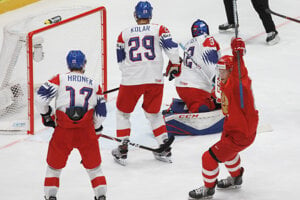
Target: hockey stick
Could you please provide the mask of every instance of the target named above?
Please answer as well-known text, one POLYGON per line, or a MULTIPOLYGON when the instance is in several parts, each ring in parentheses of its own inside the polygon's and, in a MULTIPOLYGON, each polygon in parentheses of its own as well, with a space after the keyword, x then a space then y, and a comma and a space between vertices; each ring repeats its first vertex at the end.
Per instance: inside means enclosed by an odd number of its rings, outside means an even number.
MULTIPOLYGON (((241 68, 240 55, 241 54, 237 53, 238 65, 239 84, 240 99, 241 103, 241 107, 243 110, 244 106, 243 89, 242 85, 241 74, 241 68)), ((233 0, 233 8, 234 14, 235 30, 235 36, 237 39, 238 35, 238 17, 237 8, 237 4, 236 0, 233 0)))
POLYGON ((300 20, 298 20, 294 18, 289 17, 275 12, 271 10, 268 8, 264 11, 270 14, 272 14, 286 19, 289 20, 299 23, 300 23, 300 20))
MULTIPOLYGON (((153 152, 160 153, 167 149, 173 142, 175 138, 173 137, 175 136, 170 136, 167 142, 163 144, 158 148, 155 149, 141 145, 135 143, 129 142, 128 143, 129 145, 146 150, 152 151, 153 152)), ((111 136, 105 135, 101 133, 100 135, 99 133, 99 136, 104 138, 119 142, 121 143, 123 140, 111 136)))
POLYGON ((119 87, 115 88, 102 92, 104 93, 102 94, 106 94, 119 90, 119 87))
POLYGON ((188 59, 192 59, 191 60, 200 70, 202 68, 193 58, 186 49, 182 43, 179 43, 179 45, 182 49, 183 50, 185 55, 186 55, 188 59))
MULTIPOLYGON (((202 73, 205 77, 210 83, 212 82, 205 73, 205 72, 202 71, 202 67, 196 62, 186 49, 184 45, 181 43, 179 43, 179 45, 182 49, 184 52, 184 53, 188 59, 189 59, 200 69, 202 73)), ((213 82, 212 85, 214 85, 213 82)))

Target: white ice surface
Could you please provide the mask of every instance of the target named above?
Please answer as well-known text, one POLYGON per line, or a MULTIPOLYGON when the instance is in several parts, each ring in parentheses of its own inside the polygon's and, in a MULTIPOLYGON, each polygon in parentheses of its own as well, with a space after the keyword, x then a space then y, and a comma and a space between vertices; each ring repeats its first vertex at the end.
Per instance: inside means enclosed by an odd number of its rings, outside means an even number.
MULTIPOLYGON (((298 103, 300 95, 299 85, 298 81, 300 70, 299 58, 300 54, 299 45, 300 24, 292 22, 273 16, 281 39, 280 43, 274 46, 266 46, 265 41, 266 36, 261 22, 253 8, 250 1, 238 1, 238 6, 240 22, 240 34, 246 41, 247 53, 245 61, 252 79, 257 108, 264 123, 269 124, 274 128, 273 132, 259 133, 253 145, 241 153, 242 164, 245 170, 243 187, 237 191, 217 191, 213 199, 257 200, 298 199, 300 195, 299 188, 300 174, 299 170, 300 164, 300 108, 298 103)), ((128 159, 128 166, 122 167, 114 162, 110 152, 118 143, 105 139, 100 139, 101 152, 103 163, 103 171, 107 178, 108 187, 107 200, 178 200, 187 199, 189 191, 202 185, 201 166, 201 154, 219 139, 220 134, 204 136, 177 137, 172 149, 174 164, 167 164, 154 160, 152 153, 144 150, 131 148, 128 159)), ((47 143, 50 137, 51 129, 43 129, 33 136, 21 135, 0 135, 0 199, 6 200, 35 199, 43 199, 43 184, 46 166, 47 143)), ((226 21, 224 6, 222 1, 216 0, 207 1, 191 0, 151 0, 154 9, 152 22, 167 25, 176 41, 185 43, 190 37, 190 27, 193 21, 199 18, 205 20, 209 25, 211 33, 220 44, 224 54, 230 53, 229 44, 233 33, 227 34, 220 34, 217 29, 218 25, 226 21)), ((138 1, 120 0, 41 0, 40 2, 9 12, 0 15, 0 27, 14 20, 18 20, 41 10, 51 9, 73 5, 106 6, 108 15, 108 44, 109 88, 118 87, 120 80, 120 73, 116 62, 115 47, 117 37, 121 30, 134 23, 133 10, 138 1)), ((59 200, 67 199, 72 200, 93 199, 93 194, 88 177, 84 169, 80 164, 80 156, 77 150, 73 150, 66 167, 62 172, 60 188, 58 195, 59 200)), ((132 115, 132 142, 154 147, 156 143, 151 133, 150 127, 144 116, 139 104, 132 115)), ((300 1, 296 0, 283 1, 273 0, 269 3, 272 10, 300 19, 299 9, 300 1)), ((110 95, 108 105, 108 117, 104 124, 104 133, 115 137, 115 94, 110 95)), ((166 80, 163 108, 176 96, 173 83, 166 80)), ((225 177, 229 174, 221 164, 221 171, 219 177, 225 177)), ((0 32, 0 44, 3 36, 0 32)), ((45 81, 49 78, 45 73, 45 81)))

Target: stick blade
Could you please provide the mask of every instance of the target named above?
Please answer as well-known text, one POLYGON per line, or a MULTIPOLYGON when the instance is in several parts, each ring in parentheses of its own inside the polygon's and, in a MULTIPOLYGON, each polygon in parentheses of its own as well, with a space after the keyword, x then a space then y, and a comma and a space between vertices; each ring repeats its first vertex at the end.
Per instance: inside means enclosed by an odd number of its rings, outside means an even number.
POLYGON ((272 126, 270 124, 266 123, 259 123, 257 129, 257 133, 259 133, 272 132, 273 130, 272 126))

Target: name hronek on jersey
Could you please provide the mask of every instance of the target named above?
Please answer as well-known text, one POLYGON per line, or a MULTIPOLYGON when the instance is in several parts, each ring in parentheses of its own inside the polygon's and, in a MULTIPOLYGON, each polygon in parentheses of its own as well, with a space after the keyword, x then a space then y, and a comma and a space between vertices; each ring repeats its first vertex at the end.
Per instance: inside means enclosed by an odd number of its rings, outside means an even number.
POLYGON ((68 81, 80 82, 84 82, 90 84, 88 85, 93 85, 93 80, 86 77, 86 76, 70 74, 69 76, 68 74, 68 81))

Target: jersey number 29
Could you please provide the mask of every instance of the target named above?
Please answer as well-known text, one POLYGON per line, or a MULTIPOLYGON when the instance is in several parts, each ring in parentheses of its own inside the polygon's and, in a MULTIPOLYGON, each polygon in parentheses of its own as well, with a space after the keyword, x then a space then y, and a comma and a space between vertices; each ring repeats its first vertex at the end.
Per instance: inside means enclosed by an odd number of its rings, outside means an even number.
POLYGON ((132 62, 141 61, 142 61, 143 58, 141 57, 144 57, 149 60, 154 60, 156 56, 155 54, 154 47, 154 36, 145 36, 142 38, 138 37, 134 37, 130 38, 128 42, 128 46, 130 47, 129 52, 129 57, 132 62), (143 48, 142 51, 138 49, 143 48), (139 52, 141 52, 141 53, 137 53, 139 52))

